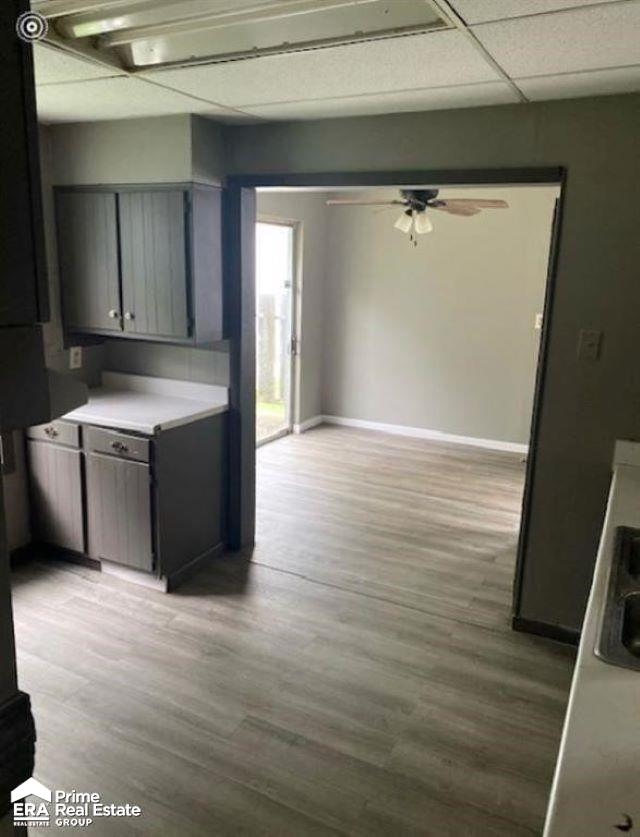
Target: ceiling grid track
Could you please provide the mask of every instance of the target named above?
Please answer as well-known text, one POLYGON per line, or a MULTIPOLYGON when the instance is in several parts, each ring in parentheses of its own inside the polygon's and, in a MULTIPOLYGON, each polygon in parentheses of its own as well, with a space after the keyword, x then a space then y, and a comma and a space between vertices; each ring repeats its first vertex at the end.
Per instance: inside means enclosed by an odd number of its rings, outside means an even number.
MULTIPOLYGON (((74 42, 69 42, 64 40, 50 30, 47 34, 44 43, 52 48, 69 55, 74 56, 106 69, 115 71, 113 75, 90 79, 85 79, 84 84, 103 80, 107 78, 130 78, 184 97, 200 104, 210 105, 229 113, 233 113, 243 117, 249 117, 257 122, 266 121, 262 118, 255 116, 242 110, 188 93, 169 86, 130 70, 110 55, 74 42)), ((40 85, 44 87, 54 85, 77 84, 75 80, 56 82, 40 85)))
POLYGON ((448 0, 429 0, 432 6, 441 14, 452 22, 455 28, 463 34, 492 68, 511 89, 521 103, 527 103, 530 101, 501 66, 485 48, 462 17, 453 7, 448 0))

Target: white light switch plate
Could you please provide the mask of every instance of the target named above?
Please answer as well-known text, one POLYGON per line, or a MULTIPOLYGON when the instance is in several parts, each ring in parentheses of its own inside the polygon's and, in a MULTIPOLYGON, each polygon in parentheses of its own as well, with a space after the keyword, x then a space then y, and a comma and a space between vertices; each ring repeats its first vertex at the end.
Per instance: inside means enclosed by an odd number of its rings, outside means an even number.
POLYGON ((538 312, 535 316, 534 325, 534 329, 537 330, 541 330, 542 326, 543 318, 543 314, 538 312))
POLYGON ((75 346, 70 348, 69 355, 69 365, 70 369, 78 369, 82 367, 82 346, 75 346))

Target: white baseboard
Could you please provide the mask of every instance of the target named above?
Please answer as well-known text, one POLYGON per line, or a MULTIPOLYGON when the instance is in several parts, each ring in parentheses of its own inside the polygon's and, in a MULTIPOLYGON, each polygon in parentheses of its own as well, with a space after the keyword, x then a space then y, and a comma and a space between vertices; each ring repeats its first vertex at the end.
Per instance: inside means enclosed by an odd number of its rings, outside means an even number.
POLYGON ((511 452, 528 455, 528 445, 514 442, 463 436, 430 429, 377 422, 336 416, 325 415, 320 418, 324 423, 350 427, 374 430, 387 433, 410 437, 427 439, 494 450, 511 452))
POLYGON ((300 434, 319 425, 323 422, 323 415, 317 415, 308 419, 301 423, 293 425, 293 430, 294 434, 300 434))

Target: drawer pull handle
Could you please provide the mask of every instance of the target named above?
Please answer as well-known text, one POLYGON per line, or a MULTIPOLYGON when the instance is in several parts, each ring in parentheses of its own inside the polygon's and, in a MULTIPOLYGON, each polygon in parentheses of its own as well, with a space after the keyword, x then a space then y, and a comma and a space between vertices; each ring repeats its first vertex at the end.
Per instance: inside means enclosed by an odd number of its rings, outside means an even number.
POLYGON ((113 449, 118 452, 124 453, 128 452, 128 446, 121 442, 116 440, 110 443, 113 449))
POLYGON ((116 309, 112 309, 110 310, 109 311, 109 318, 116 319, 119 317, 119 313, 116 309))
POLYGON ((130 311, 126 311, 124 315, 125 320, 126 320, 130 321, 135 319, 135 314, 130 311))
POLYGON ((50 438, 54 438, 58 436, 59 432, 53 427, 45 427, 44 429, 44 433, 50 438))

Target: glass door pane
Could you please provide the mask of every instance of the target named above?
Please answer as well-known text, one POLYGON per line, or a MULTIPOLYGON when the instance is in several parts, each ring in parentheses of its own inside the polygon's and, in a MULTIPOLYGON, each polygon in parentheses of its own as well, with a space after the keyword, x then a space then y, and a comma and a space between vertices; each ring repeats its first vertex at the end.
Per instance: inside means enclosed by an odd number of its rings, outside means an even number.
POLYGON ((293 227, 280 224, 259 222, 256 226, 256 331, 257 363, 256 434, 258 443, 283 434, 291 429, 291 374, 293 254, 293 227))

